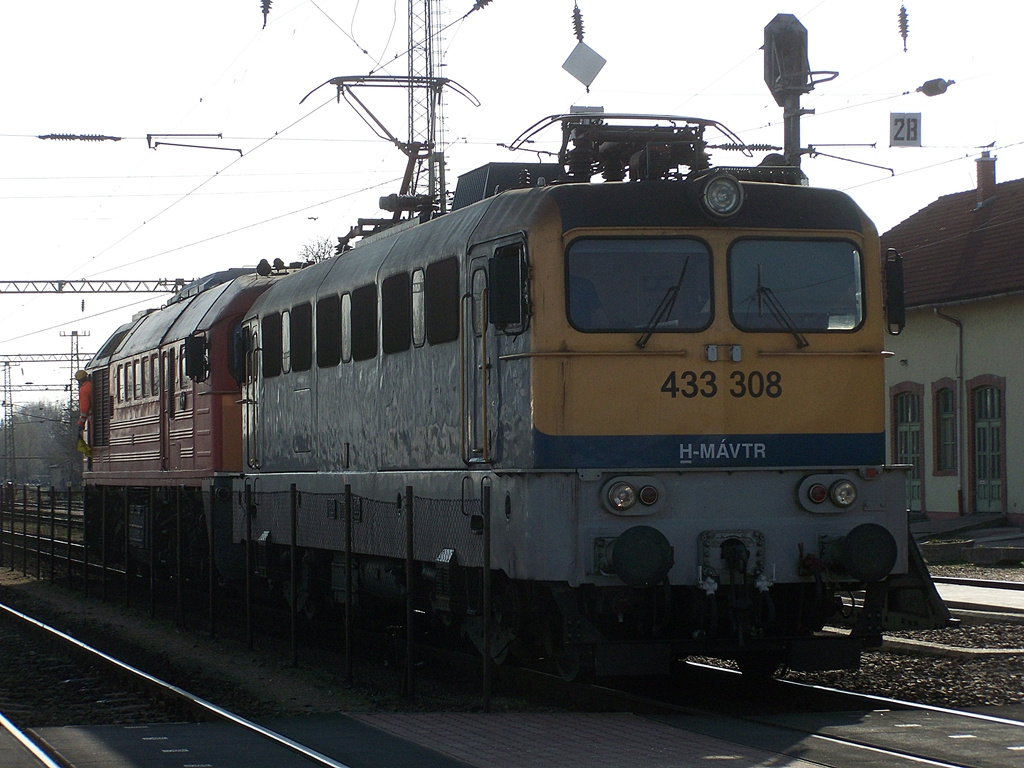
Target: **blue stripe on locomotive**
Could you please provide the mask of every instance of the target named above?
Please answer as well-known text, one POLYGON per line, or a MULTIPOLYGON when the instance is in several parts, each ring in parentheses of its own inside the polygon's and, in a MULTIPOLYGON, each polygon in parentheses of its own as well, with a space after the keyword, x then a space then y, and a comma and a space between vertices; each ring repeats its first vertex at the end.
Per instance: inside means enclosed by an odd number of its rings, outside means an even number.
POLYGON ((534 464, 540 468, 573 467, 599 468, 604 467, 725 468, 803 466, 868 466, 885 464, 885 433, 730 435, 672 435, 552 436, 533 429, 534 464))

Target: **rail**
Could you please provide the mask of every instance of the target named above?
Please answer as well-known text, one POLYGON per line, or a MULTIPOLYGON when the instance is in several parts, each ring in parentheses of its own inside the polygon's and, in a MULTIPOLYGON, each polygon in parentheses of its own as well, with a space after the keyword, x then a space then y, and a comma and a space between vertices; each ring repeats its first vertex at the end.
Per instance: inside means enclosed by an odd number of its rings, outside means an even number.
POLYGON ((160 696, 177 701, 202 717, 223 720, 245 729, 326 768, 349 768, 346 764, 337 761, 309 747, 272 730, 251 721, 170 683, 126 663, 30 616, 0 603, 0 613, 32 628, 89 659, 93 663, 105 666, 160 696))

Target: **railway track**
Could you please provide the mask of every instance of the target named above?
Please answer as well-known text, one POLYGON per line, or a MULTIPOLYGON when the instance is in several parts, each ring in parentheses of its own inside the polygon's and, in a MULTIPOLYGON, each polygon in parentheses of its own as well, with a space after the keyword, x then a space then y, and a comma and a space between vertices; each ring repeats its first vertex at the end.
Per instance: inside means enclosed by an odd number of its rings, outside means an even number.
MULTIPOLYGON (((106 724, 159 722, 164 723, 177 719, 174 715, 183 711, 196 720, 219 720, 263 738, 275 746, 299 755, 313 765, 329 768, 346 768, 343 764, 309 747, 139 669, 7 605, 0 604, 0 634, 0 643, 30 634, 52 649, 41 655, 29 651, 22 654, 4 654, 8 657, 32 658, 33 683, 19 687, 23 695, 17 701, 0 697, 0 711, 13 732, 26 734, 42 725, 81 724, 82 720, 106 724), (38 702, 45 701, 50 711, 53 698, 59 701, 61 713, 57 722, 39 722, 38 702), (85 714, 72 705, 75 698, 91 710, 85 714), (46 680, 35 677, 41 672, 46 672, 46 680)), ((40 740, 28 734, 27 740, 46 751, 40 740)), ((24 649, 32 648, 34 644, 22 643, 24 649)))

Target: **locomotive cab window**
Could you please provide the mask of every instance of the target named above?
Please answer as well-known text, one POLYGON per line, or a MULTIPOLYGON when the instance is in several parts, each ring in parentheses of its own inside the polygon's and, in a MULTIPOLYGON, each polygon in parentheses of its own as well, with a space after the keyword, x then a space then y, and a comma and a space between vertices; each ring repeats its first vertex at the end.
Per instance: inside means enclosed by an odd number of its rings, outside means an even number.
POLYGON ((578 330, 586 332, 682 332, 702 330, 711 323, 711 255, 708 246, 702 241, 686 238, 595 238, 576 240, 569 246, 566 257, 567 312, 570 323, 578 330))
POLYGON ((733 243, 729 253, 730 310, 734 324, 743 331, 804 332, 839 332, 856 330, 863 322, 863 291, 861 254, 849 241, 801 240, 762 240, 748 239, 733 243))
POLYGON ((520 243, 497 248, 493 257, 489 259, 488 270, 490 275, 487 308, 488 312, 488 319, 498 330, 510 335, 522 333, 526 328, 528 317, 528 275, 525 257, 525 250, 520 243))

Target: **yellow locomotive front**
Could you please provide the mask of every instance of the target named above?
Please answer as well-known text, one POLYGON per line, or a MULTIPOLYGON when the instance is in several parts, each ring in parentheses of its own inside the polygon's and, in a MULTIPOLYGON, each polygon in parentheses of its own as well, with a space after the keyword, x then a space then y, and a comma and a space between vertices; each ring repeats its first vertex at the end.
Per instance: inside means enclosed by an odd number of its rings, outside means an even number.
MULTIPOLYGON (((903 470, 885 466, 884 374, 885 266, 874 227, 852 200, 840 193, 792 184, 737 180, 735 173, 706 173, 689 180, 646 179, 633 183, 560 185, 522 194, 548 200, 532 206, 525 247, 514 252, 529 280, 502 281, 505 270, 491 270, 491 301, 502 308, 520 306, 504 293, 525 286, 529 328, 512 323, 512 335, 528 332, 529 348, 496 355, 495 378, 510 368, 528 367, 531 452, 523 463, 536 474, 520 482, 529 519, 513 558, 524 576, 548 582, 557 608, 554 649, 563 658, 592 661, 600 673, 661 671, 682 653, 734 657, 750 670, 856 667, 862 646, 880 641, 893 580, 904 579, 915 563, 907 528, 903 470), (855 612, 850 634, 821 634, 824 624, 855 612), (867 590, 862 611, 841 595, 867 590)), ((511 193, 508 214, 525 208, 511 193)))

